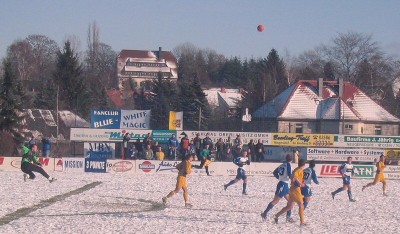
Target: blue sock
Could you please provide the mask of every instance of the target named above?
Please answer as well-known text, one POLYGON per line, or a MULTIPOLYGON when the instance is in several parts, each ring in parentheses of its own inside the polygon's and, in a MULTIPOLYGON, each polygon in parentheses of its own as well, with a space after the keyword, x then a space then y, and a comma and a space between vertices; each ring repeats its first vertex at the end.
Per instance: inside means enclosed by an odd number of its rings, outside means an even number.
POLYGON ((246 193, 247 189, 247 183, 243 183, 243 189, 242 193, 246 193))
POLYGON ((352 200, 352 194, 351 190, 349 190, 347 191, 349 199, 350 200, 352 200))
POLYGON ((287 214, 286 217, 289 218, 291 217, 291 210, 289 210, 288 212, 287 210, 287 214))
POLYGON ((334 195, 338 193, 343 191, 343 188, 342 187, 333 192, 334 195))
POLYGON ((226 186, 227 187, 231 185, 235 184, 235 180, 231 180, 226 186))
POLYGON ((308 202, 304 201, 304 203, 303 204, 305 210, 308 205, 308 202))
POLYGON ((270 202, 264 212, 265 215, 275 206, 271 203, 270 202))

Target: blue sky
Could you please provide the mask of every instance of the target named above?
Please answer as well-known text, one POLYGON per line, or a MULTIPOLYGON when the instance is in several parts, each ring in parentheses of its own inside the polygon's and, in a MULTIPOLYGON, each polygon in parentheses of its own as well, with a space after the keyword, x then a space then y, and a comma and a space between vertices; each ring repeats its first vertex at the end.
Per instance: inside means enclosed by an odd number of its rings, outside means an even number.
POLYGON ((41 34, 53 39, 61 46, 67 36, 77 36, 80 40, 82 50, 86 48, 87 33, 89 24, 95 22, 100 30, 100 41, 110 45, 117 53, 122 49, 157 50, 160 46, 165 50, 172 50, 181 43, 189 42, 202 49, 210 48, 228 57, 237 56, 241 58, 265 57, 273 47, 283 57, 287 51, 293 56, 322 44, 326 44, 339 33, 354 32, 370 35, 389 54, 400 55, 400 1, 396 0, 292 0, 170 0, 166 1, 146 0, 82 0, 0 0, 0 58, 4 58, 8 46, 17 39, 23 39, 32 34, 41 34), (260 33, 256 29, 259 24, 265 25, 265 31, 260 33))

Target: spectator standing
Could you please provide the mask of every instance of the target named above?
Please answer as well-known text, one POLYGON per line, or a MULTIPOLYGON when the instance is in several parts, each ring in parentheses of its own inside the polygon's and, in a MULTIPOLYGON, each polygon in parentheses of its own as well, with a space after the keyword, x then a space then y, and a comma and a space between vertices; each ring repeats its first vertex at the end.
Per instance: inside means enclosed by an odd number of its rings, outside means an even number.
POLYGON ((158 150, 159 145, 161 148, 161 144, 160 146, 159 142, 154 142, 154 143, 151 148, 152 148, 154 155, 155 155, 158 150))
POLYGON ((34 137, 35 136, 32 136, 28 143, 29 147, 29 149, 33 149, 32 148, 33 145, 37 145, 36 141, 34 137))
POLYGON ((129 133, 125 133, 124 137, 123 138, 123 152, 122 159, 126 158, 125 157, 127 158, 129 154, 129 145, 130 135, 129 133))
POLYGON ((234 157, 233 153, 232 152, 232 148, 226 148, 223 159, 224 161, 228 161, 232 162, 234 157))
POLYGON ((205 148, 205 145, 209 145, 209 149, 212 149, 213 147, 213 143, 210 137, 209 138, 209 133, 207 133, 205 138, 203 140, 203 148, 205 148))
POLYGON ((216 149, 216 160, 218 161, 222 161, 224 148, 225 148, 225 145, 222 139, 223 138, 219 138, 215 145, 216 149))
POLYGON ((175 134, 171 134, 173 135, 169 138, 168 143, 169 155, 170 159, 178 160, 177 159, 177 154, 176 150, 179 145, 178 139, 176 138, 175 134))
POLYGON ((264 157, 265 149, 264 151, 264 146, 261 140, 262 139, 259 139, 257 144, 255 145, 256 161, 259 162, 263 161, 264 157))
POLYGON ((142 159, 143 157, 143 145, 139 138, 138 137, 135 143, 135 146, 138 152, 137 157, 138 159, 142 159))
POLYGON ((148 144, 149 146, 150 144, 151 149, 152 148, 154 140, 153 139, 151 136, 151 133, 148 133, 146 137, 144 138, 143 142, 143 146, 146 150, 148 144))
POLYGON ((136 148, 135 144, 131 144, 131 147, 129 151, 129 159, 134 160, 136 160, 138 157, 138 152, 136 148))
POLYGON ((42 140, 42 157, 49 157, 50 153, 51 146, 51 142, 50 139, 43 137, 42 140))
POLYGON ((197 133, 195 139, 194 137, 193 141, 195 148, 197 157, 199 158, 202 147, 202 140, 199 136, 199 133, 197 133))
POLYGON ((146 150, 145 148, 143 152, 144 154, 144 158, 147 160, 152 160, 154 158, 154 154, 152 149, 151 148, 150 144, 148 144, 146 148, 146 150))
POLYGON ((231 152, 233 147, 232 141, 229 135, 225 143, 225 150, 227 150, 227 148, 231 148, 231 152))
POLYGON ((234 140, 234 146, 236 149, 238 145, 241 149, 243 147, 243 143, 241 137, 240 139, 240 134, 237 134, 236 138, 234 140))
POLYGON ((182 159, 183 159, 188 155, 189 151, 189 143, 190 145, 189 139, 186 134, 185 134, 183 138, 181 139, 180 146, 180 150, 182 159))
POLYGON ((250 161, 254 162, 255 160, 256 162, 255 148, 254 141, 251 139, 248 144, 248 153, 250 161))

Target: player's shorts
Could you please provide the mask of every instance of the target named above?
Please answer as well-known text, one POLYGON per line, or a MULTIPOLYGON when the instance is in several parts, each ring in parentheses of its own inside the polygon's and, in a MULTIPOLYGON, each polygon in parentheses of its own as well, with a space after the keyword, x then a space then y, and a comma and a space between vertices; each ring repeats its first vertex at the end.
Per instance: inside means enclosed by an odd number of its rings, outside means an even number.
POLYGON ((301 192, 304 197, 311 197, 312 195, 312 191, 310 186, 305 186, 301 188, 301 192))
POLYGON ((244 180, 247 179, 246 172, 243 168, 239 167, 237 170, 237 172, 236 179, 240 179, 244 180))
POLYGON ((375 175, 374 183, 383 182, 387 181, 386 180, 383 173, 380 173, 375 175))
POLYGON ((187 181, 185 176, 178 176, 177 178, 176 189, 179 189, 187 187, 187 181))
POLYGON ((277 185, 275 195, 281 198, 282 198, 286 195, 289 194, 289 187, 288 183, 281 181, 279 181, 277 185))
POLYGON ((303 195, 301 194, 301 190, 298 186, 297 188, 291 189, 290 188, 289 195, 290 199, 295 202, 298 203, 303 203, 303 195))
POLYGON ((343 184, 346 185, 350 185, 351 179, 351 177, 349 176, 344 176, 343 179, 343 184))
POLYGON ((212 161, 207 159, 206 159, 204 163, 204 166, 209 166, 210 165, 212 161))

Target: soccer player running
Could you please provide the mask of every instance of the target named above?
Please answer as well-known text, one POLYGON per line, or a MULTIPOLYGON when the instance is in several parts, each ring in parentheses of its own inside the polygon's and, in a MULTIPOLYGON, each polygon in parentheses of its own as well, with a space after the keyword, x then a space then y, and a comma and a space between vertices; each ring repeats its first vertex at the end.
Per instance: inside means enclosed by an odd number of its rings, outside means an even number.
POLYGON ((189 204, 189 197, 187 183, 186 176, 190 174, 191 172, 192 165, 191 163, 194 158, 195 154, 189 154, 186 159, 183 159, 181 163, 179 163, 176 167, 178 170, 178 174, 176 186, 175 190, 171 191, 167 196, 162 198, 162 201, 165 206, 169 197, 170 198, 180 191, 181 188, 183 191, 183 195, 185 203, 185 207, 188 208, 193 207, 191 206, 193 205, 189 204))
POLYGON ((305 221, 304 212, 303 197, 301 193, 301 187, 304 187, 304 173, 305 161, 301 158, 298 163, 298 167, 294 170, 291 179, 291 184, 289 192, 289 199, 286 207, 285 207, 275 215, 274 219, 275 223, 278 223, 279 216, 280 216, 284 213, 292 209, 293 209, 295 202, 299 207, 300 224, 301 226, 306 225, 305 221))
POLYGON ((312 193, 311 186, 312 180, 315 184, 319 184, 319 182, 317 178, 316 173, 314 169, 315 165, 315 160, 311 160, 309 163, 309 167, 305 169, 304 170, 303 175, 304 173, 304 180, 305 186, 301 188, 302 195, 304 196, 304 201, 303 206, 304 204, 304 209, 306 209, 311 199, 312 193))
POLYGON ((332 199, 334 199, 336 194, 345 190, 347 190, 348 196, 350 202, 355 202, 355 199, 353 199, 351 189, 351 177, 354 173, 354 167, 352 163, 352 157, 348 157, 347 160, 347 162, 342 164, 339 169, 339 171, 342 177, 343 181, 343 186, 331 193, 332 197, 332 199))
MULTIPOLYGON (((269 211, 284 197, 288 202, 289 198, 289 186, 288 184, 290 180, 292 173, 291 165, 290 162, 292 161, 292 157, 289 153, 286 157, 285 162, 279 166, 274 170, 273 174, 279 181, 276 187, 276 190, 274 198, 268 205, 264 211, 261 215, 262 219, 265 220, 269 211)), ((287 222, 293 222, 293 219, 289 216, 291 216, 291 210, 287 211, 287 222)))
POLYGON ((32 145, 30 150, 26 149, 23 149, 24 151, 21 162, 21 169, 24 173, 23 178, 24 176, 24 181, 27 181, 27 179, 31 179, 31 180, 35 179, 36 175, 32 172, 37 172, 41 174, 46 178, 47 178, 50 183, 55 181, 57 179, 53 177, 50 177, 42 167, 42 166, 38 159, 39 152, 38 151, 38 147, 35 143, 34 145, 32 145))
POLYGON ((224 190, 226 191, 228 187, 236 183, 240 180, 243 180, 243 186, 242 193, 243 195, 247 195, 247 178, 246 171, 244 167, 246 165, 250 165, 250 161, 248 158, 248 152, 244 150, 242 153, 242 156, 235 159, 234 162, 238 167, 237 172, 236 178, 235 179, 230 181, 229 183, 224 185, 224 190))
POLYGON ((364 191, 365 188, 375 185, 379 182, 381 182, 383 186, 383 194, 384 196, 388 196, 386 192, 386 189, 387 185, 386 180, 384 176, 385 162, 385 158, 383 154, 382 156, 381 154, 380 159, 376 164, 377 169, 374 181, 362 187, 362 191, 364 191))

